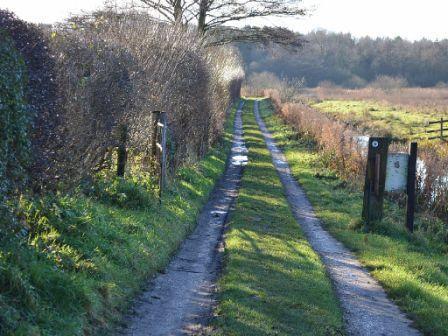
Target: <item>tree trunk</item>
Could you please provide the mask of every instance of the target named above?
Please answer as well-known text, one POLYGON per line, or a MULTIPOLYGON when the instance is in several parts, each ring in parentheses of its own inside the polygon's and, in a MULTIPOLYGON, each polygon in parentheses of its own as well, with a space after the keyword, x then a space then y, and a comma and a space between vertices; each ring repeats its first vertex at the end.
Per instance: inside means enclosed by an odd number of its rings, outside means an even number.
POLYGON ((201 0, 200 3, 198 21, 198 31, 202 34, 204 34, 206 30, 206 20, 208 9, 208 1, 210 0, 201 0))
POLYGON ((127 152, 126 148, 127 136, 127 126, 123 124, 120 128, 118 152, 117 165, 117 176, 122 177, 124 177, 127 160, 127 152))
POLYGON ((174 9, 173 13, 174 15, 174 19, 177 25, 182 23, 182 17, 183 13, 182 9, 181 0, 175 0, 174 5, 174 9))

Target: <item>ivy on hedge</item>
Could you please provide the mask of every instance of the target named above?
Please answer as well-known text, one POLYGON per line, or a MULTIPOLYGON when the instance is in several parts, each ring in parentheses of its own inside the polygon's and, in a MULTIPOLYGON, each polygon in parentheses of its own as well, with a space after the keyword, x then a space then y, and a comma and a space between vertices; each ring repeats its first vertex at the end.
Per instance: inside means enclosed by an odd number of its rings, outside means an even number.
POLYGON ((13 40, 9 37, 5 31, 0 30, 0 139, 0 199, 20 189, 25 183, 27 178, 26 169, 30 162, 30 146, 29 131, 32 120, 31 112, 27 105, 25 97, 25 92, 27 80, 25 63, 19 51, 15 48, 13 40))

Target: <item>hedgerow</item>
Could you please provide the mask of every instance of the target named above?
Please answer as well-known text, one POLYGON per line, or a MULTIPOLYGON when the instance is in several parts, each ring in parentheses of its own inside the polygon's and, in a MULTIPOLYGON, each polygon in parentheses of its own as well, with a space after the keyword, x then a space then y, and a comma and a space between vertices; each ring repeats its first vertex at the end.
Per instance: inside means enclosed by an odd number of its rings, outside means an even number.
MULTIPOLYGON (((21 21, 9 12, 1 11, 0 18, 3 28, 11 37, 24 65, 22 71, 29 79, 23 89, 22 105, 30 106, 26 113, 15 107, 15 113, 28 120, 22 135, 33 155, 26 159, 14 160, 22 169, 23 181, 28 180, 27 189, 35 191, 52 190, 68 190, 104 171, 111 173, 115 170, 115 152, 120 143, 120 131, 126 130, 128 160, 127 173, 148 173, 155 167, 151 153, 152 132, 151 123, 151 110, 167 111, 169 124, 170 166, 174 168, 202 157, 221 134, 226 107, 239 93, 241 70, 238 58, 233 50, 221 47, 207 48, 194 30, 160 23, 141 13, 118 13, 110 10, 73 18, 54 27, 39 27, 21 21)), ((4 180, 17 188, 15 178, 4 176, 4 180)), ((20 156, 28 152, 20 149, 20 156)))
POLYGON ((26 171, 30 158, 30 148, 29 129, 31 121, 31 115, 30 110, 26 103, 25 96, 25 90, 27 82, 25 64, 23 58, 15 47, 13 41, 4 30, 0 29, 0 137, 0 200, 24 185, 27 177, 26 171))
POLYGON ((230 139, 229 127, 221 147, 208 151, 221 135, 227 107, 239 94, 241 71, 238 58, 233 50, 225 48, 206 48, 197 34, 186 27, 177 27, 159 23, 140 13, 101 12, 76 18, 52 27, 27 24, 6 11, 0 11, 0 335, 73 335, 102 334, 113 326, 146 279, 165 266, 180 243, 195 224, 195 218, 224 167, 230 139), (151 155, 152 131, 150 113, 155 110, 167 111, 169 135, 169 165, 172 176, 161 205, 155 190, 154 159, 151 155), (127 132, 125 146, 128 158, 125 177, 116 177, 117 147, 122 145, 122 132, 127 132), (186 165, 204 156, 206 152, 211 152, 201 164, 186 165))
MULTIPOLYGON (((60 118, 54 70, 54 60, 49 50, 48 41, 45 37, 42 30, 38 26, 24 22, 8 11, 0 10, 0 26, 12 39, 14 47, 19 53, 24 63, 24 71, 27 81, 23 89, 24 93, 24 100, 27 106, 27 112, 31 122, 26 129, 31 148, 32 155, 25 168, 29 184, 35 191, 42 189, 43 184, 53 180, 56 163, 56 155, 55 146, 63 141, 63 134, 56 132, 60 122, 60 118)), ((9 76, 15 76, 10 71, 9 76)))

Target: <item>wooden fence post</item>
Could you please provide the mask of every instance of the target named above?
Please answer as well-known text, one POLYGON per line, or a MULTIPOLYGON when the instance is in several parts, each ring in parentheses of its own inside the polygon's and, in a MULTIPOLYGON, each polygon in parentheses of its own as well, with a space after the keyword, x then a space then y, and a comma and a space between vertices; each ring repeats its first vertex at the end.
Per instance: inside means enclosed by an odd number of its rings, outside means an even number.
POLYGON ((161 112, 159 111, 153 111, 152 114, 152 130, 151 149, 151 153, 152 161, 156 163, 157 157, 157 145, 159 134, 159 129, 158 124, 160 120, 160 116, 161 112))
POLYGON ((410 232, 414 232, 414 223, 415 201, 416 168, 417 156, 417 143, 413 142, 410 146, 410 154, 408 164, 407 187, 407 205, 406 222, 406 226, 410 232))
POLYGON ((442 116, 440 123, 440 138, 443 142, 444 137, 443 136, 443 132, 444 120, 442 116))
POLYGON ((161 127, 161 137, 160 150, 161 154, 160 159, 161 159, 160 166, 159 189, 159 200, 161 203, 162 197, 162 193, 165 186, 166 172, 166 157, 167 123, 167 119, 166 112, 161 112, 160 117, 161 122, 157 125, 161 127))
POLYGON ((390 140, 387 138, 373 137, 369 139, 368 154, 365 179, 362 217, 365 223, 365 230, 369 230, 372 221, 380 220, 383 216, 383 204, 385 184, 387 163, 387 157, 390 140))
POLYGON ((124 176, 125 172, 126 165, 127 159, 127 152, 126 148, 127 136, 127 126, 125 125, 121 125, 119 129, 119 140, 117 163, 117 176, 122 177, 124 176))

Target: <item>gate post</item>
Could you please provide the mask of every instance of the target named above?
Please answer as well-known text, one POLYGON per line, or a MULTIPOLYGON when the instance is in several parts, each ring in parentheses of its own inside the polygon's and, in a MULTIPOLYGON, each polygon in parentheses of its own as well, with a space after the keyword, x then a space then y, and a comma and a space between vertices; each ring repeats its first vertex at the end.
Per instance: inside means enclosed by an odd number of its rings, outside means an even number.
POLYGON ((413 142, 410 146, 410 152, 408 164, 407 189, 407 203, 406 222, 406 226, 409 231, 412 232, 414 231, 414 221, 415 203, 416 173, 417 151, 417 143, 413 142))
POLYGON ((383 215, 383 205, 385 185, 388 149, 390 142, 390 138, 378 137, 372 137, 369 139, 368 150, 368 154, 365 179, 364 193, 362 217, 365 223, 365 230, 368 231, 370 229, 372 221, 382 220, 383 215))

